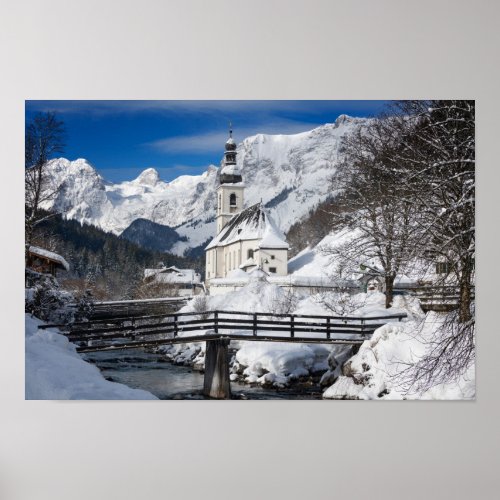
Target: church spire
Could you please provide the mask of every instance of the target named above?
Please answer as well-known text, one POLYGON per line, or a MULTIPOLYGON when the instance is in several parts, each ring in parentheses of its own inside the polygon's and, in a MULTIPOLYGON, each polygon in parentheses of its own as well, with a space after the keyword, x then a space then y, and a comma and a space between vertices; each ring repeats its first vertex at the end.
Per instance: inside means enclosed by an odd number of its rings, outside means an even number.
POLYGON ((224 158, 223 162, 223 166, 221 170, 220 181, 221 184, 233 183, 237 183, 242 182, 242 178, 238 168, 236 164, 236 152, 237 146, 232 136, 233 131, 231 122, 229 122, 229 137, 225 144, 224 158))

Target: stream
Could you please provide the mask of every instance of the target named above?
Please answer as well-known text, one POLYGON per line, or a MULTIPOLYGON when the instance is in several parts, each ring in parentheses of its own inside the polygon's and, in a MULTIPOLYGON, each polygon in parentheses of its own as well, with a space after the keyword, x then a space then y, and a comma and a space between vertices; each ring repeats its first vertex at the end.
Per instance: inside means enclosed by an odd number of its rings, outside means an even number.
MULTIPOLYGON (((173 364, 162 355, 148 352, 138 349, 111 352, 105 351, 84 354, 84 358, 98 367, 106 379, 124 384, 130 387, 146 390, 163 400, 174 399, 205 399, 202 393, 204 374, 187 367, 173 364)), ((231 382, 231 388, 234 399, 250 400, 281 399, 321 399, 322 390, 320 386, 299 386, 282 389, 264 388, 236 382, 231 382)))

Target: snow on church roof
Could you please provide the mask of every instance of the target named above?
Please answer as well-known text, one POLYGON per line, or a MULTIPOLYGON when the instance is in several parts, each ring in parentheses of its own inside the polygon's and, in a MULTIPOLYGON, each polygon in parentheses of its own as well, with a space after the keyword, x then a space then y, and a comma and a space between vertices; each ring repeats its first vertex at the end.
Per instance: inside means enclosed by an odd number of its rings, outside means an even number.
POLYGON ((206 248, 206 250, 216 247, 225 246, 238 241, 247 240, 261 240, 258 244, 258 248, 277 249, 288 249, 289 245, 286 243, 285 238, 261 203, 258 203, 233 216, 227 224, 222 230, 211 242, 206 248))

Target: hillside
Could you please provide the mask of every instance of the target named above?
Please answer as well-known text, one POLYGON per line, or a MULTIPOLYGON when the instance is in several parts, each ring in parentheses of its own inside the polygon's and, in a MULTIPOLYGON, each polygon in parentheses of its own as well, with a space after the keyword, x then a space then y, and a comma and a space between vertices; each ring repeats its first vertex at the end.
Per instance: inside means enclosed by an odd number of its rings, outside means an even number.
POLYGON ((204 261, 200 259, 190 259, 163 252, 146 249, 89 224, 81 224, 75 220, 66 220, 59 216, 54 216, 39 226, 36 233, 34 243, 63 255, 70 265, 69 273, 61 273, 60 281, 65 288, 79 292, 86 288, 93 290, 95 297, 103 299, 133 298, 144 277, 144 268, 157 266, 159 262, 183 268, 195 268, 199 273, 204 273, 204 261))
POLYGON ((183 238, 173 229, 168 226, 156 223, 144 218, 140 218, 135 220, 121 233, 120 238, 125 239, 147 249, 163 252, 172 247, 172 245, 183 238))

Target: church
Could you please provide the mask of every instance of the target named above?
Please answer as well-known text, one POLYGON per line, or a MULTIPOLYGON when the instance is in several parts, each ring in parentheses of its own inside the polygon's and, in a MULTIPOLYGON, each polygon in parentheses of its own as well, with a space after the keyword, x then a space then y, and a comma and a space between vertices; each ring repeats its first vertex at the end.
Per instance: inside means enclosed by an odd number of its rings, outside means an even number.
POLYGON ((236 162, 236 144, 232 137, 232 130, 230 130, 224 153, 217 192, 217 202, 216 219, 217 235, 206 248, 206 282, 208 286, 212 279, 230 277, 259 268, 270 275, 283 276, 287 275, 288 251, 289 247, 282 232, 278 228, 261 202, 244 209, 244 194, 245 186, 240 172, 236 162))

